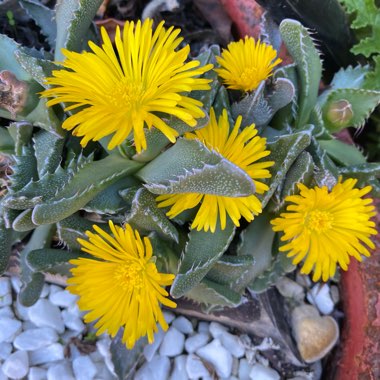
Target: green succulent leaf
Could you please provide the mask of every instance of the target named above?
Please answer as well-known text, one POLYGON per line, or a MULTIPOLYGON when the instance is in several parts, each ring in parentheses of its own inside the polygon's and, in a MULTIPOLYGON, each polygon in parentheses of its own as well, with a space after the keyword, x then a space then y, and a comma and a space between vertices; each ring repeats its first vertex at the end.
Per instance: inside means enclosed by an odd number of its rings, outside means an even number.
POLYGON ((146 188, 153 193, 158 194, 193 192, 226 196, 247 196, 253 194, 255 190, 253 181, 246 172, 224 158, 216 152, 208 150, 199 140, 193 140, 179 139, 176 144, 147 165, 136 174, 147 183, 146 188))
POLYGON ((221 115, 224 109, 227 109, 228 114, 230 109, 229 95, 227 89, 223 86, 222 85, 219 89, 214 101, 213 105, 212 105, 214 109, 216 115, 221 115))
MULTIPOLYGON (((160 154, 170 143, 170 142, 165 135, 155 128, 151 128, 146 131, 145 134, 147 142, 147 149, 142 151, 142 152, 133 156, 133 159, 140 162, 148 162, 152 160, 160 154)), ((186 133, 194 131, 202 128, 209 122, 209 118, 207 114, 202 118, 197 120, 197 124, 195 127, 191 127, 184 122, 177 118, 173 116, 166 120, 165 121, 167 124, 178 132, 179 136, 182 136, 186 133)))
POLYGON ((88 212, 94 212, 98 214, 114 214, 119 213, 126 209, 128 203, 120 196, 120 192, 133 187, 139 184, 139 181, 138 181, 132 177, 128 177, 126 178, 122 178, 118 181, 111 185, 97 195, 88 203, 82 208, 88 212))
POLYGON ((15 149, 15 145, 14 141, 9 133, 8 129, 4 128, 5 127, 0 127, 0 152, 4 154, 13 154, 15 149))
POLYGON ((299 81, 298 108, 298 112, 296 122, 296 127, 302 127, 308 123, 310 113, 316 103, 322 71, 322 65, 318 50, 315 47, 314 43, 307 29, 302 24, 295 20, 286 19, 281 22, 279 29, 283 40, 289 52, 297 65, 297 69, 299 81))
POLYGON ((19 50, 21 46, 12 39, 7 36, 3 34, 0 34, 0 49, 1 53, 0 58, 0 71, 7 70, 11 72, 16 76, 18 80, 30 81, 32 78, 28 72, 19 64, 15 56, 15 52, 19 50))
POLYGON ((4 273, 7 268, 9 259, 11 254, 12 238, 12 230, 5 227, 5 223, 2 216, 2 212, 0 212, 0 276, 4 273))
POLYGON ((155 231, 162 237, 167 239, 168 238, 178 242, 178 232, 174 226, 165 215, 164 211, 158 208, 156 204, 155 197, 147 190, 141 187, 136 193, 132 203, 131 211, 126 217, 125 221, 141 231, 145 232, 150 231, 155 231))
POLYGON ((213 281, 220 284, 227 285, 235 291, 243 291, 240 287, 236 289, 237 286, 240 282, 243 276, 246 276, 251 270, 255 260, 251 255, 241 256, 237 256, 223 255, 213 266, 207 274, 205 278, 213 281))
POLYGON ((267 149, 271 152, 269 159, 275 162, 275 163, 270 169, 272 176, 267 182, 269 186, 269 190, 263 195, 259 195, 263 208, 265 207, 276 190, 282 183, 285 178, 286 174, 296 159, 306 147, 307 148, 311 141, 312 128, 308 128, 310 129, 290 134, 283 135, 267 143, 267 149))
POLYGON ((32 306, 39 299, 44 283, 44 276, 42 273, 34 271, 29 265, 27 261, 27 257, 30 252, 36 249, 39 249, 50 246, 52 236, 54 232, 54 225, 47 225, 43 226, 38 226, 33 233, 28 243, 20 253, 20 267, 21 271, 20 275, 21 285, 19 296, 20 303, 25 306, 32 306))
POLYGON ((349 88, 354 89, 361 89, 365 81, 367 75, 370 71, 369 65, 362 66, 358 65, 355 67, 349 66, 345 68, 340 68, 340 70, 335 74, 330 86, 333 90, 340 89, 345 89, 349 88))
POLYGON ((186 297, 203 304, 206 312, 210 312, 214 309, 218 309, 221 307, 236 307, 240 304, 242 299, 241 295, 233 290, 229 287, 225 285, 217 283, 213 281, 207 279, 203 279, 202 281, 188 292, 186 293, 186 297))
POLYGON ((36 54, 32 55, 34 51, 22 47, 15 52, 15 57, 17 61, 30 76, 41 86, 47 88, 46 77, 51 75, 52 71, 57 69, 58 67, 55 63, 49 60, 44 56, 40 54, 36 54))
POLYGON ((60 163, 62 159, 62 151, 64 143, 64 139, 57 137, 56 135, 44 130, 41 130, 34 135, 33 139, 34 143, 34 147, 37 163, 37 167, 38 173, 40 178, 47 173, 51 173, 55 172, 60 163))
POLYGON ((61 122, 53 110, 53 108, 46 105, 47 101, 45 98, 39 100, 39 102, 36 108, 29 114, 24 118, 35 125, 52 133, 57 135, 59 137, 64 137, 66 133, 62 128, 62 123, 61 122))
POLYGON ((343 177, 348 178, 354 178, 358 179, 358 187, 364 186, 368 184, 378 188, 379 184, 379 180, 376 178, 380 177, 380 163, 362 163, 364 164, 351 165, 344 167, 339 168, 339 172, 343 177))
POLYGON ((215 263, 227 249, 232 240, 235 232, 235 228, 232 222, 228 220, 226 228, 222 231, 218 225, 214 233, 202 231, 191 230, 189 234, 189 238, 179 265, 178 272, 171 288, 171 295, 176 298, 183 296, 185 294, 202 280, 215 263))
POLYGON ((326 186, 330 189, 336 184, 339 176, 338 168, 330 158, 325 150, 321 146, 317 140, 313 137, 310 145, 307 150, 311 155, 313 159, 315 166, 314 175, 314 179, 317 185, 321 187, 326 186))
POLYGON ((355 89, 348 88, 350 89, 339 89, 331 91, 322 105, 321 103, 322 114, 325 125, 328 130, 335 132, 347 127, 353 127, 358 128, 364 125, 365 122, 374 109, 380 102, 380 91, 368 90, 353 88, 355 89))
POLYGON ((37 225, 33 223, 32 218, 32 209, 27 209, 23 211, 13 220, 12 227, 15 231, 23 232, 26 231, 30 231, 38 227, 37 225))
POLYGON ((235 120, 240 114, 242 117, 242 125, 249 125, 253 123, 258 127, 266 125, 273 116, 275 112, 270 106, 267 101, 264 97, 265 81, 262 81, 257 88, 254 93, 248 95, 240 101, 232 104, 232 109, 231 107, 232 114, 235 120))
MULTIPOLYGON (((210 85, 210 90, 206 91, 191 91, 191 97, 198 100, 202 102, 204 108, 208 111, 215 100, 219 90, 221 86, 218 80, 217 81, 218 76, 214 70, 210 70, 201 77, 211 80, 210 85)), ((220 47, 217 45, 213 45, 195 58, 195 60, 198 60, 202 67, 210 63, 216 66, 216 56, 220 56, 220 47)))
POLYGON ((250 256, 254 262, 248 271, 242 274, 241 278, 236 282, 237 290, 241 291, 258 276, 266 271, 270 266, 272 262, 272 247, 275 234, 271 227, 270 222, 272 215, 265 211, 258 216, 249 224, 247 228, 242 231, 239 237, 240 239, 237 249, 237 255, 243 257, 250 256))
POLYGON ((19 0, 19 3, 22 7, 41 29, 42 32, 45 36, 50 46, 52 47, 55 45, 56 33, 56 26, 54 21, 55 13, 54 11, 40 3, 39 1, 29 0, 19 0))
POLYGON ((92 162, 86 165, 76 173, 71 179, 53 198, 48 200, 42 204, 37 205, 34 209, 32 218, 34 223, 39 224, 47 224, 57 222, 69 216, 83 207, 99 193, 123 177, 133 173, 141 167, 141 164, 116 155, 111 155, 99 161, 92 162))
POLYGON ((31 155, 25 156, 14 156, 15 164, 11 166, 13 172, 11 176, 10 175, 11 185, 9 189, 9 193, 11 194, 23 188, 32 180, 36 180, 38 176, 37 171, 37 166, 35 157, 31 155))
POLYGON ((102 0, 59 0, 57 3, 55 12, 56 14, 55 18, 57 27, 57 31, 55 51, 55 60, 57 61, 65 59, 60 49, 65 48, 71 51, 80 51, 85 42, 88 40, 88 35, 89 29, 98 9, 102 2, 102 0))
POLYGON ((33 127, 30 123, 26 122, 14 122, 9 124, 8 131, 12 137, 15 143, 15 149, 14 153, 19 156, 23 155, 25 152, 27 156, 32 154, 28 151, 24 151, 24 149, 31 141, 33 131, 33 127))
POLYGON ((268 97, 268 103, 270 107, 273 111, 275 113, 280 109, 292 102, 295 95, 295 88, 291 80, 284 78, 278 77, 273 84, 273 89, 268 97))
POLYGON ((276 211, 282 208, 285 201, 285 197, 298 193, 298 189, 297 184, 300 183, 304 184, 307 186, 311 184, 314 174, 314 164, 313 160, 311 156, 307 151, 303 151, 297 158, 288 171, 283 185, 276 195, 275 199, 276 205, 276 211))
POLYGON ((58 249, 45 248, 33 250, 27 253, 26 257, 26 261, 32 271, 39 272, 48 272, 52 269, 61 264, 68 264, 69 260, 76 259, 79 257, 85 257, 90 258, 91 256, 83 252, 71 251, 64 250, 58 249))
POLYGON ((54 174, 46 173, 40 178, 42 179, 36 181, 30 180, 22 189, 15 192, 13 191, 4 198, 4 206, 14 209, 22 210, 26 208, 32 208, 54 197, 58 191, 64 187, 69 181, 72 176, 68 171, 66 171, 59 166, 54 174))
POLYGON ((248 286, 250 290, 256 293, 261 293, 268 289, 268 288, 276 283, 278 279, 288 273, 292 272, 296 268, 292 263, 292 259, 288 258, 286 254, 282 252, 278 252, 274 258, 271 264, 268 269, 258 275, 248 286))
POLYGON ((366 159, 357 147, 345 143, 339 140, 335 139, 329 140, 319 140, 320 145, 328 154, 332 159, 340 164, 347 166, 354 165, 362 164, 366 163, 366 159))
POLYGON ((81 246, 77 240, 79 238, 83 239, 87 239, 85 232, 92 230, 94 225, 96 225, 108 233, 112 233, 109 229, 108 224, 104 223, 99 223, 92 221, 80 216, 78 213, 75 213, 57 223, 57 233, 60 240, 66 246, 71 250, 76 251, 81 250, 81 246))

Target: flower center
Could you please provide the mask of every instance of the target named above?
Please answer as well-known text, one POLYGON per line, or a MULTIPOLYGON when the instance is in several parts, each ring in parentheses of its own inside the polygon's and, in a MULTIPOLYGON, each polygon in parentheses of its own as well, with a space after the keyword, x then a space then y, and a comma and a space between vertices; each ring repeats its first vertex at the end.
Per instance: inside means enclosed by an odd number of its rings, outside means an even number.
POLYGON ((114 87, 106 95, 107 99, 111 105, 120 109, 126 112, 136 109, 140 102, 143 94, 142 84, 133 82, 127 79, 125 79, 114 85, 114 87))
POLYGON ((240 80, 243 85, 247 88, 250 89, 254 86, 257 81, 257 69, 253 67, 248 67, 246 68, 245 68, 240 76, 240 80))
POLYGON ((144 269, 138 262, 129 261, 118 266, 114 273, 114 279, 118 282, 120 287, 125 291, 130 291, 137 288, 138 289, 142 288, 143 284, 143 273, 144 269))
POLYGON ((331 213, 324 211, 316 210, 308 213, 305 218, 305 225, 309 230, 314 231, 318 233, 321 233, 327 230, 331 229, 333 221, 333 216, 331 213))

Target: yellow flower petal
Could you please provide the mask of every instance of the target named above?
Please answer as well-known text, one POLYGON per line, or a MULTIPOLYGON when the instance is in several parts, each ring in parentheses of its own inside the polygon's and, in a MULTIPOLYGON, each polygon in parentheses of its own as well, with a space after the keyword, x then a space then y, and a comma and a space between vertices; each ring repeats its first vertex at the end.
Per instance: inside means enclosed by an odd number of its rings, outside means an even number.
POLYGON ((321 280, 326 281, 335 274, 337 263, 343 270, 347 270, 351 255, 361 262, 361 255, 370 256, 369 252, 365 245, 374 249, 374 243, 369 239, 371 235, 376 235, 375 224, 370 219, 374 214, 375 209, 370 198, 363 199, 362 197, 372 190, 370 186, 360 189, 355 189, 356 179, 348 179, 343 182, 341 180, 329 191, 326 186, 320 188, 316 186, 310 189, 302 184, 297 184, 301 194, 286 197, 285 201, 293 203, 287 206, 286 212, 281 214, 280 217, 271 221, 274 231, 284 233, 280 240, 288 243, 280 247, 280 252, 288 252, 288 257, 293 257, 293 264, 297 265, 303 260, 301 272, 307 274, 314 270, 312 280, 316 281, 321 280))
POLYGON ((276 59, 277 53, 272 46, 255 40, 251 37, 246 36, 244 40, 240 40, 236 42, 231 42, 222 52, 221 56, 216 58, 221 67, 216 69, 217 74, 221 77, 228 88, 247 92, 255 90, 261 82, 271 76, 273 68, 282 61, 278 58, 276 59))
MULTIPOLYGON (((210 122, 206 127, 184 135, 189 139, 197 139, 204 143, 208 148, 214 150, 243 170, 249 175, 255 184, 257 193, 262 194, 269 188, 258 179, 270 178, 271 174, 267 168, 273 165, 272 161, 261 162, 257 163, 256 161, 271 154, 266 149, 266 140, 258 136, 255 126, 251 125, 240 131, 242 118, 238 117, 231 132, 226 109, 217 120, 213 109, 210 110, 210 122)), ((158 207, 171 207, 166 216, 173 218, 186 210, 194 208, 200 204, 199 208, 191 226, 193 229, 215 232, 219 219, 221 229, 224 230, 226 226, 227 215, 237 227, 240 223, 241 216, 248 221, 252 221, 256 215, 262 212, 261 203, 255 195, 243 197, 227 197, 208 194, 186 193, 184 194, 165 194, 157 197, 158 207)))
POLYGON ((96 233, 86 232, 89 240, 78 239, 84 250, 95 257, 95 259, 81 258, 69 261, 75 267, 71 269, 72 277, 68 279, 68 291, 79 296, 78 305, 80 309, 87 312, 84 318, 86 322, 96 321, 97 335, 107 332, 114 337, 120 328, 124 327, 123 341, 129 349, 133 347, 136 341, 143 336, 148 336, 149 343, 153 341, 153 335, 157 330, 157 322, 165 330, 167 326, 162 314, 160 303, 170 307, 176 307, 175 303, 167 298, 168 294, 164 287, 172 284, 175 275, 158 273, 156 266, 152 260, 152 245, 147 237, 141 238, 137 230, 133 230, 130 225, 126 225, 124 229, 109 223, 113 236, 98 227, 94 226, 96 233))
POLYGON ((202 103, 189 98, 185 93, 197 90, 208 90, 210 79, 196 78, 211 69, 212 65, 201 67, 199 61, 186 62, 190 49, 188 45, 176 51, 183 38, 178 38, 179 30, 172 27, 165 31, 162 21, 153 33, 153 20, 147 19, 143 23, 125 22, 123 34, 117 28, 114 48, 106 30, 102 27, 101 34, 104 42, 100 47, 93 43, 89 43, 92 52, 79 53, 61 50, 67 59, 62 63, 64 69, 53 71, 52 77, 46 78, 46 82, 53 87, 42 92, 42 97, 51 98, 47 103, 48 107, 60 103, 71 103, 64 110, 80 109, 77 113, 69 117, 63 124, 63 129, 72 130, 74 135, 82 137, 81 145, 85 146, 91 140, 97 141, 105 136, 113 135, 108 149, 116 148, 132 133, 138 153, 147 147, 145 136, 145 126, 156 127, 173 142, 178 133, 155 115, 159 112, 178 117, 190 126, 196 126, 196 119, 205 116, 201 109, 202 103))

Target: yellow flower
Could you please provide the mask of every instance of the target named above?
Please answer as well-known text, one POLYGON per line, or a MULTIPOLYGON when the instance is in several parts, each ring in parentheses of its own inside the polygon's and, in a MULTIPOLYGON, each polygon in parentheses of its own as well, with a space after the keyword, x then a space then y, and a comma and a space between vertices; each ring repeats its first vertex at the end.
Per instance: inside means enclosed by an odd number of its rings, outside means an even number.
POLYGON ((165 331, 168 327, 159 304, 171 307, 176 307, 175 303, 165 297, 169 295, 163 287, 173 283, 174 275, 158 273, 152 253, 152 246, 147 236, 142 240, 137 230, 133 231, 130 225, 126 225, 124 229, 115 225, 110 221, 109 226, 114 237, 94 225, 95 234, 89 231, 85 232, 90 240, 77 239, 82 246, 82 250, 92 255, 95 259, 83 258, 75 259, 70 261, 75 267, 71 269, 72 277, 68 279, 68 290, 79 297, 78 305, 81 310, 88 311, 84 318, 87 323, 97 320, 95 326, 99 335, 107 331, 112 337, 116 335, 120 327, 124 327, 123 341, 130 350, 140 337, 147 335, 149 343, 153 342, 153 335, 157 330, 157 321, 165 331))
POLYGON ((220 64, 221 68, 215 69, 218 75, 222 78, 229 89, 241 90, 246 92, 255 90, 261 81, 266 79, 272 75, 272 71, 275 66, 279 64, 282 60, 278 58, 276 60, 277 53, 272 46, 261 42, 260 40, 256 42, 252 37, 246 36, 244 40, 240 40, 236 42, 231 42, 227 47, 227 49, 223 49, 221 56, 216 58, 217 62, 220 64))
POLYGON ((136 148, 138 152, 147 147, 144 131, 145 125, 159 129, 173 143, 178 132, 167 125, 156 113, 158 112, 178 117, 190 126, 195 126, 198 118, 203 117, 202 103, 184 94, 196 90, 209 90, 209 80, 196 77, 211 69, 212 65, 200 66, 200 62, 195 60, 185 63, 190 50, 188 45, 177 51, 175 50, 183 39, 177 37, 181 30, 170 27, 167 31, 163 27, 164 22, 160 23, 154 33, 152 29, 153 21, 148 19, 143 23, 125 22, 123 38, 118 27, 115 38, 116 52, 105 29, 101 30, 104 45, 100 47, 89 41, 92 52, 79 53, 62 50, 67 59, 62 64, 65 69, 53 71, 53 75, 45 81, 54 87, 43 92, 42 97, 54 97, 46 103, 50 106, 60 103, 74 103, 64 109, 68 111, 79 108, 77 113, 69 117, 63 124, 63 129, 72 130, 74 135, 83 136, 81 143, 83 147, 91 140, 96 141, 106 136, 113 135, 108 147, 112 149, 122 143, 133 131, 136 148))
MULTIPOLYGON (((257 130, 253 124, 239 132, 242 116, 237 118, 234 128, 231 132, 227 112, 225 108, 217 123, 215 112, 211 108, 209 125, 186 135, 187 138, 200 140, 210 149, 217 151, 225 158, 246 172, 254 182, 257 194, 263 194, 269 187, 257 179, 271 178, 270 172, 266 169, 275 163, 271 161, 256 162, 270 154, 266 147, 266 139, 257 135, 257 130)), ((215 232, 218 216, 220 220, 220 226, 222 230, 226 227, 227 214, 235 225, 240 226, 239 221, 242 216, 248 221, 252 221, 256 215, 262 212, 261 204, 258 198, 254 195, 242 197, 229 197, 210 194, 190 193, 182 194, 167 194, 158 196, 159 207, 172 206, 167 214, 171 219, 185 210, 193 208, 201 204, 191 227, 200 230, 215 232)))
POLYGON ((358 260, 362 261, 361 255, 370 256, 369 252, 363 243, 373 249, 375 245, 369 238, 371 234, 376 234, 375 223, 369 220, 375 213, 371 198, 361 198, 372 190, 369 185, 361 189, 355 189, 356 179, 348 179, 343 182, 341 180, 329 191, 326 186, 320 188, 316 186, 310 189, 302 184, 297 184, 301 194, 286 197, 286 201, 294 204, 287 206, 287 211, 272 221, 274 231, 284 231, 281 241, 289 241, 279 249, 283 252, 289 251, 287 257, 294 257, 293 264, 297 264, 304 260, 301 273, 308 274, 313 270, 313 281, 317 281, 321 278, 326 281, 335 274, 337 263, 343 270, 347 270, 351 255, 358 260))

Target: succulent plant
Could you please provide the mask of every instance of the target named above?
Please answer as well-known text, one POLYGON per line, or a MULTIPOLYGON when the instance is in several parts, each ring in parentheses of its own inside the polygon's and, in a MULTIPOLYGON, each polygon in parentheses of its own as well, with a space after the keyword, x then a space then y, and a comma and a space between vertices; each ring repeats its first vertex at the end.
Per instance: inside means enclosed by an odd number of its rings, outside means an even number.
MULTIPOLYGON (((297 193, 297 182, 312 186, 335 186, 340 176, 358 179, 360 186, 371 185, 376 195, 380 193, 379 181, 380 164, 368 163, 360 149, 336 139, 333 133, 348 127, 361 128, 380 100, 380 91, 364 89, 364 78, 369 69, 365 66, 349 67, 336 73, 331 83, 321 93, 322 60, 309 31, 298 22, 290 19, 282 21, 275 39, 281 38, 295 62, 277 68, 270 79, 262 81, 255 91, 239 96, 221 83, 213 70, 201 75, 210 81, 209 91, 192 91, 190 96, 203 104, 205 116, 199 118, 194 128, 174 116, 165 117, 165 123, 180 136, 173 145, 165 135, 153 128, 145 131, 147 149, 137 152, 130 140, 124 141, 117 149, 109 150, 107 137, 81 148, 78 138, 62 128, 62 121, 76 112, 70 110, 65 112, 61 106, 47 107, 46 100, 38 95, 47 85, 44 79, 60 68, 55 62, 62 59, 61 48, 77 52, 87 49, 88 40, 97 41, 98 37, 92 21, 100 1, 59 1, 54 11, 30 0, 22 0, 21 4, 40 27, 50 45, 51 51, 37 51, 22 46, 6 36, 0 34, 0 63, 1 117, 9 120, 9 126, 0 126, 0 155, 9 157, 11 174, 5 179, 0 197, 0 262, 2 271, 6 270, 12 247, 18 241, 25 242, 20 257, 22 288, 19 300, 25 305, 31 305, 38 300, 46 272, 69 274, 69 260, 85 255, 76 239, 86 237, 85 233, 95 224, 109 231, 103 222, 108 220, 129 224, 151 239, 159 269, 176 275, 170 291, 171 297, 188 297, 202 304, 208 309, 225 306, 235 307, 241 303, 247 288, 255 292, 262 292, 295 267, 290 258, 279 252, 279 234, 273 231, 269 221, 284 209, 285 197, 297 193), (161 194, 211 193, 223 197, 239 197, 253 194, 254 181, 238 166, 198 140, 186 138, 190 132, 200 130, 208 124, 211 107, 219 116, 225 108, 231 124, 241 115, 243 128, 254 123, 261 137, 265 137, 273 166, 269 168, 271 176, 262 180, 268 190, 257 195, 264 211, 253 220, 237 226, 228 219, 225 228, 217 227, 214 232, 188 228, 194 218, 195 210, 189 209, 169 220, 166 209, 158 207, 156 197, 161 194)), ((196 58, 202 67, 211 64, 216 65, 220 50, 218 46, 210 46, 196 58)))

